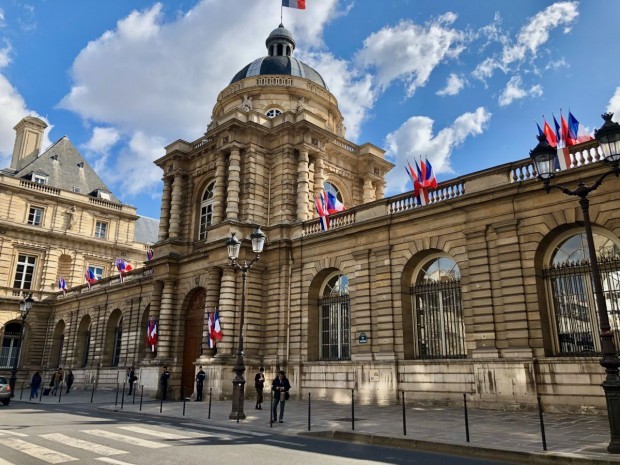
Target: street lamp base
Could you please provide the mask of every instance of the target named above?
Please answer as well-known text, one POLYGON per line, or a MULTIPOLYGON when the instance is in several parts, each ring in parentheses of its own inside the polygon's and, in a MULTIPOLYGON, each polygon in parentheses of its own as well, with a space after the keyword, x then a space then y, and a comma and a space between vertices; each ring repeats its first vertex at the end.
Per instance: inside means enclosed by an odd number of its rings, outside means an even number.
POLYGON ((602 385, 604 390, 606 399, 610 429, 611 439, 607 449, 608 452, 612 454, 620 454, 620 381, 616 376, 616 380, 605 380, 602 385))
POLYGON ((240 381, 236 380, 233 380, 232 406, 232 410, 229 416, 229 420, 245 419, 246 417, 244 410, 244 390, 245 380, 240 381))

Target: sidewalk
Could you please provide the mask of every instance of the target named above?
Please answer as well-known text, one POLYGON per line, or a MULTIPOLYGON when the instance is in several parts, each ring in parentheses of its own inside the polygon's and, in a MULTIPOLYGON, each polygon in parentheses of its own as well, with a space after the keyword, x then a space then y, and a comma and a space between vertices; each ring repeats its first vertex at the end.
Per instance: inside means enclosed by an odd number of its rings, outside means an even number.
MULTIPOLYGON (((607 417, 584 415, 544 414, 547 451, 543 450, 538 412, 508 412, 492 410, 468 409, 470 443, 467 442, 463 409, 406 407, 406 435, 404 434, 402 405, 378 406, 355 405, 355 421, 353 425, 351 404, 336 404, 331 402, 311 400, 310 431, 308 417, 308 400, 293 399, 286 402, 284 423, 269 424, 268 397, 263 405, 264 410, 255 410, 252 399, 245 402, 246 419, 238 423, 228 419, 231 409, 232 401, 212 401, 209 419, 209 399, 207 391, 204 403, 186 401, 183 417, 183 401, 165 401, 160 414, 160 401, 144 399, 141 411, 139 395, 135 400, 126 397, 121 409, 122 397, 121 393, 115 406, 116 391, 97 391, 91 404, 91 391, 74 391, 59 401, 57 397, 43 397, 42 404, 78 404, 115 411, 181 418, 207 425, 293 435, 299 434, 372 444, 440 452, 449 454, 503 460, 518 463, 605 464, 620 464, 620 455, 612 455, 605 452, 610 438, 607 417)), ((35 406, 38 402, 19 401, 19 394, 14 400, 15 404, 35 406)))

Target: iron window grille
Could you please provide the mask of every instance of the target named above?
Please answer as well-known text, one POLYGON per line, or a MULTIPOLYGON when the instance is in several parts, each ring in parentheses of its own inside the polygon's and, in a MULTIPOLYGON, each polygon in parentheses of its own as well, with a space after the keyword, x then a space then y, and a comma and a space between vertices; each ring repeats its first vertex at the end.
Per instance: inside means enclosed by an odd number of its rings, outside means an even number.
POLYGON ((324 361, 350 360, 350 300, 348 295, 343 296, 330 296, 319 300, 319 307, 321 310, 321 355, 320 359, 324 361))

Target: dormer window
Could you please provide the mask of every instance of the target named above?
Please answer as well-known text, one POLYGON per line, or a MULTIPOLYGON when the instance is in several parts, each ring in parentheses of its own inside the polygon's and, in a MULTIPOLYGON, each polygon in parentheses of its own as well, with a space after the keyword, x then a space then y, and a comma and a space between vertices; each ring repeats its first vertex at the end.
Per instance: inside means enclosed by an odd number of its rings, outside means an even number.
POLYGON ((31 179, 31 181, 39 184, 47 184, 48 180, 48 177, 46 176, 33 173, 31 179))
POLYGON ((103 190, 97 190, 96 192, 97 198, 99 198, 105 200, 111 200, 111 193, 107 191, 103 190))
POLYGON ((277 116, 282 114, 282 111, 276 108, 272 108, 274 109, 270 109, 266 112, 266 116, 269 118, 273 118, 277 116))

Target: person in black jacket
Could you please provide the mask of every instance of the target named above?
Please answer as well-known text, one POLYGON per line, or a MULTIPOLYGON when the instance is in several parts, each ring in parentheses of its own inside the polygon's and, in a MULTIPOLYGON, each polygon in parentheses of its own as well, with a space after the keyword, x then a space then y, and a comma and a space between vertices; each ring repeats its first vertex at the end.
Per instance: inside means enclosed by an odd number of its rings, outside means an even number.
POLYGON ((265 380, 264 371, 264 367, 261 366, 258 373, 255 376, 255 386, 257 397, 255 409, 262 409, 263 395, 264 384, 265 380))
POLYGON ((68 372, 66 379, 66 384, 67 388, 66 390, 66 394, 70 394, 69 393, 74 382, 74 375, 71 369, 69 369, 68 372))
POLYGON ((206 378, 206 374, 201 365, 198 372, 196 376, 196 397, 195 401, 200 402, 203 398, 204 382, 206 378))
POLYGON ((274 391, 272 414, 272 421, 274 422, 279 421, 279 423, 283 423, 283 417, 285 402, 289 397, 290 384, 288 379, 286 377, 284 371, 280 371, 277 377, 272 381, 272 391, 274 391), (280 404, 279 418, 277 418, 277 407, 280 404))
POLYGON ((32 399, 38 397, 38 392, 40 387, 42 383, 42 378, 39 372, 37 371, 33 376, 31 382, 31 388, 30 399, 32 399))
POLYGON ((137 376, 135 375, 135 371, 133 366, 129 367, 131 368, 127 368, 127 380, 129 387, 128 391, 128 395, 132 395, 133 391, 134 384, 137 379, 137 376))
POLYGON ((162 391, 162 400, 166 400, 168 387, 168 383, 170 376, 170 372, 167 367, 166 365, 162 374, 160 378, 160 382, 162 391))

